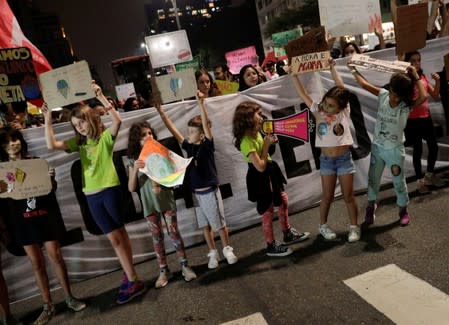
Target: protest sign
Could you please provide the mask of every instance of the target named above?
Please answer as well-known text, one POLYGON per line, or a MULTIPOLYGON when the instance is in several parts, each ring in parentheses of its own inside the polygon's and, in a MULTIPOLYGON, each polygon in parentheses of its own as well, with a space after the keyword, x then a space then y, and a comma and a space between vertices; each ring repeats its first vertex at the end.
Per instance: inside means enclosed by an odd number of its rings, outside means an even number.
POLYGON ((328 32, 335 37, 347 35, 352 35, 366 33, 374 31, 373 23, 379 28, 381 24, 381 15, 379 1, 377 0, 337 0, 318 0, 321 25, 326 26, 328 32))
POLYGON ((32 197, 46 195, 51 191, 52 187, 48 164, 44 159, 26 159, 0 163, 0 197, 2 198, 9 197, 15 199, 24 199, 32 197))
POLYGON ((274 56, 277 58, 285 57, 286 55, 285 49, 282 47, 274 47, 274 56))
POLYGON ((196 95, 197 87, 196 81, 193 69, 190 68, 185 70, 166 75, 163 75, 155 78, 155 80, 157 87, 160 92, 162 103, 167 103, 185 99, 186 98, 194 97, 196 95))
POLYGON ((142 172, 155 182, 166 187, 173 187, 178 185, 182 185, 186 169, 193 158, 186 159, 171 151, 155 140, 152 139, 148 139, 145 144, 139 156, 139 159, 145 161, 145 167, 139 170, 142 172))
POLYGON ((300 74, 310 72, 324 70, 329 69, 329 64, 330 52, 328 51, 306 54, 299 56, 293 57, 291 61, 292 72, 300 74))
POLYGON ((247 64, 251 64, 255 65, 258 64, 258 57, 256 51, 255 46, 251 46, 249 47, 243 48, 225 53, 225 57, 227 61, 227 64, 229 68, 231 73, 235 74, 239 73, 241 68, 247 64))
POLYGON ((236 93, 238 92, 239 84, 240 83, 227 81, 221 80, 215 80, 215 82, 223 95, 227 94, 236 93))
POLYGON ((166 33, 145 37, 145 41, 147 45, 148 52, 152 67, 155 68, 193 60, 192 54, 188 38, 185 29, 173 32, 166 33))
POLYGON ((366 55, 354 54, 351 58, 351 62, 349 66, 361 68, 371 70, 389 73, 402 72, 406 72, 407 68, 410 64, 409 62, 399 61, 398 60, 392 61, 381 60, 372 58, 366 55))
POLYGON ((0 49, 0 104, 4 104, 28 101, 34 102, 42 97, 33 64, 31 52, 28 48, 21 47, 19 48, 10 48, 0 49))
POLYGON ((185 70, 189 68, 194 69, 192 70, 196 71, 200 69, 200 56, 198 55, 193 58, 193 60, 181 63, 179 63, 175 64, 175 67, 176 71, 180 71, 185 70))
POLYGON ((427 33, 426 33, 428 14, 427 7, 427 3, 420 3, 412 5, 400 6, 397 9, 397 20, 395 28, 396 46, 396 54, 399 55, 412 51, 420 49, 425 46, 427 33))
POLYGON ((324 26, 312 29, 299 39, 291 41, 285 47, 286 52, 290 61, 293 57, 311 53, 320 52, 328 50, 328 47, 326 39, 326 35, 324 26))
POLYGON ((274 45, 275 49, 277 47, 281 47, 287 45, 289 41, 297 39, 303 35, 302 28, 298 28, 286 31, 273 34, 272 33, 272 38, 274 45))
POLYGON ((53 108, 60 107, 75 103, 95 97, 92 87, 92 79, 88 64, 86 61, 79 61, 79 62, 48 71, 39 75, 39 79, 42 90, 43 97, 49 108, 53 108))
POLYGON ((122 84, 117 86, 115 86, 117 97, 118 100, 125 100, 128 98, 132 97, 136 97, 136 93, 134 85, 135 84, 131 82, 131 83, 122 84))

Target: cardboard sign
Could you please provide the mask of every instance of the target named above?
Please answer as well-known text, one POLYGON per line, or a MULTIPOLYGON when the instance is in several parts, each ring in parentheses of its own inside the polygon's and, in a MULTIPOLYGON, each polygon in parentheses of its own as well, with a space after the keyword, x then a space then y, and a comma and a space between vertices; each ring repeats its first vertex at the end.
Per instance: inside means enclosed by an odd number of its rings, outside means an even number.
POLYGON ((160 92, 162 103, 167 103, 185 99, 186 98, 194 97, 196 95, 197 87, 196 81, 193 69, 190 68, 179 72, 175 72, 171 74, 160 76, 155 78, 156 83, 157 87, 160 92))
POLYGON ((237 93, 239 88, 239 83, 235 82, 226 81, 222 80, 215 80, 215 82, 223 95, 228 94, 237 93))
POLYGON ((43 97, 49 108, 53 108, 60 107, 96 97, 92 88, 92 79, 88 64, 86 61, 81 61, 76 63, 48 71, 39 75, 39 79, 42 89, 43 97))
POLYGON ((27 159, 25 160, 20 160, 0 163, 0 187, 2 192, 0 195, 1 198, 9 197, 15 199, 24 199, 48 194, 51 191, 52 187, 48 164, 44 159, 27 159))
POLYGON ((31 52, 28 48, 22 47, 18 48, 12 48, 0 49, 0 104, 4 104, 28 101, 34 102, 42 98, 41 92, 34 68, 31 52))
POLYGON ((187 35, 185 29, 173 32, 166 33, 145 37, 145 41, 147 45, 148 52, 152 67, 155 68, 174 64, 189 61, 193 59, 187 35))
POLYGON ((139 156, 139 159, 145 161, 145 167, 139 170, 144 173, 151 179, 157 183, 167 187, 171 187, 179 185, 182 185, 186 169, 193 158, 186 159, 171 151, 155 140, 151 139, 148 139, 145 144, 139 156))
POLYGON ((399 55, 408 52, 424 48, 426 44, 426 33, 428 14, 427 7, 427 3, 420 3, 416 4, 397 7, 397 22, 395 27, 396 47, 396 54, 399 55))
POLYGON ((273 34, 272 33, 272 38, 274 45, 275 49, 277 47, 281 47, 287 45, 289 41, 291 41, 297 39, 303 35, 302 28, 296 28, 298 29, 294 29, 286 31, 273 34))
POLYGON ((118 100, 125 100, 131 97, 136 97, 136 93, 134 85, 135 84, 131 82, 131 83, 122 84, 117 86, 115 86, 117 97, 118 100))
POLYGON ((299 56, 293 57, 291 63, 292 68, 292 72, 300 74, 304 73, 329 69, 329 65, 330 51, 324 51, 322 52, 306 54, 299 56))
POLYGON ((225 57, 227 61, 227 64, 229 68, 231 73, 235 74, 239 74, 241 68, 249 63, 254 65, 258 64, 258 57, 256 51, 255 46, 251 46, 249 47, 240 49, 228 52, 225 53, 225 57))
POLYGON ((347 35, 352 35, 373 32, 373 24, 376 24, 378 29, 381 23, 381 16, 379 0, 325 0, 318 0, 321 25, 325 26, 330 34, 335 37, 347 35))
POLYGON ((389 73, 406 72, 407 68, 410 64, 409 62, 399 61, 398 60, 394 61, 390 61, 375 59, 365 55, 358 54, 354 54, 351 58, 351 63, 349 66, 371 70, 389 73))
POLYGON ((309 123, 309 110, 305 110, 301 112, 292 115, 284 118, 272 120, 267 120, 263 121, 262 126, 262 133, 267 134, 271 133, 274 134, 284 136, 301 140, 304 142, 309 142, 310 138, 310 129, 314 129, 309 123))
POLYGON ((290 62, 291 58, 305 54, 318 52, 327 51, 328 49, 326 38, 325 28, 323 26, 316 28, 312 29, 299 39, 291 41, 285 47, 286 52, 290 62))
POLYGON ((175 67, 176 71, 180 71, 185 70, 190 68, 194 70, 195 71, 200 70, 200 56, 198 55, 193 58, 193 60, 181 63, 175 64, 175 67))

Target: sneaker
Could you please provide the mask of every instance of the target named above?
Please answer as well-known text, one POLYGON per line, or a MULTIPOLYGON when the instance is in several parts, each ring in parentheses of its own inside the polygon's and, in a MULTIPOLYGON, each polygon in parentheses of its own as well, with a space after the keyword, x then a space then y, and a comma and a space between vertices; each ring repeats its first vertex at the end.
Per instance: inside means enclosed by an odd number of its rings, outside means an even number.
POLYGON ((374 202, 374 206, 367 206, 366 210, 365 219, 365 224, 367 225, 371 225, 374 223, 375 219, 376 218, 375 213, 377 206, 376 202, 375 204, 374 202))
POLYGON ((271 242, 273 243, 267 245, 266 254, 267 256, 278 257, 287 256, 293 253, 292 249, 276 241, 271 242))
POLYGON ((118 304, 123 304, 129 301, 143 293, 144 293, 145 289, 144 283, 139 280, 135 280, 137 281, 130 281, 128 282, 128 286, 126 290, 120 293, 116 300, 117 305, 118 304))
POLYGON ((442 187, 445 186, 446 182, 437 175, 433 173, 427 172, 426 171, 424 178, 424 184, 427 185, 438 187, 442 187))
POLYGON ((325 240, 332 240, 336 238, 337 236, 335 232, 326 224, 324 224, 319 226, 319 230, 320 234, 324 237, 325 240))
POLYGON ((43 310, 39 316, 34 322, 33 324, 36 325, 43 325, 48 323, 53 317, 55 313, 55 309, 53 305, 45 304, 44 303, 43 310))
POLYGON ((410 216, 408 212, 407 211, 401 214, 400 212, 400 219, 399 221, 401 226, 407 226, 410 222, 411 217, 410 216))
POLYGON ((228 264, 235 264, 238 260, 238 259, 233 252, 233 248, 230 246, 225 246, 222 251, 224 256, 226 259, 228 264))
POLYGON ((122 276, 121 283, 119 287, 119 295, 126 292, 128 288, 128 281, 129 283, 127 276, 125 272, 124 272, 122 276))
POLYGON ((218 253, 219 252, 215 249, 216 250, 210 250, 208 254, 207 255, 209 259, 208 263, 208 267, 209 269, 213 269, 217 268, 219 263, 218 258, 219 258, 218 253))
POLYGON ((426 182, 424 178, 417 180, 417 189, 420 194, 427 194, 431 192, 428 187, 427 188, 426 182))
POLYGON ((290 229, 285 232, 284 231, 284 235, 283 239, 285 243, 295 243, 303 241, 308 239, 310 235, 310 233, 308 232, 300 233, 294 228, 290 228, 290 229))
POLYGON ((350 225, 349 229, 348 238, 348 242, 352 243, 353 242, 359 241, 361 236, 361 230, 359 226, 357 225, 350 225))
POLYGON ((183 264, 181 268, 182 272, 182 276, 183 276, 185 281, 188 282, 189 282, 197 278, 197 277, 194 271, 187 265, 185 265, 183 264))
POLYGON ((160 288, 165 287, 168 283, 169 279, 173 276, 167 267, 164 267, 160 269, 160 272, 158 278, 155 283, 155 288, 160 288))
POLYGON ((68 308, 76 312, 80 311, 86 308, 86 303, 83 302, 70 296, 65 299, 66 304, 68 308))

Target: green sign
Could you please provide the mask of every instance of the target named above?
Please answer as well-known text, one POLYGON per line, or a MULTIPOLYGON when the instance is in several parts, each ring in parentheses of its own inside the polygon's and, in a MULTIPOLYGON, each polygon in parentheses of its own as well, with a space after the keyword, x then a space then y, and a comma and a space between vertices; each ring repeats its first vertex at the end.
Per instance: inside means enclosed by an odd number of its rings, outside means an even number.
POLYGON ((284 48, 282 47, 274 47, 274 55, 276 58, 284 56, 286 56, 286 52, 284 48))
POLYGON ((176 71, 180 71, 185 70, 190 68, 196 71, 200 69, 200 56, 198 55, 193 58, 193 60, 176 64, 175 65, 176 71))
POLYGON ((290 30, 283 32, 272 34, 272 39, 274 43, 274 47, 281 47, 288 44, 289 41, 294 40, 302 36, 303 35, 302 30, 300 27, 299 28, 290 30))

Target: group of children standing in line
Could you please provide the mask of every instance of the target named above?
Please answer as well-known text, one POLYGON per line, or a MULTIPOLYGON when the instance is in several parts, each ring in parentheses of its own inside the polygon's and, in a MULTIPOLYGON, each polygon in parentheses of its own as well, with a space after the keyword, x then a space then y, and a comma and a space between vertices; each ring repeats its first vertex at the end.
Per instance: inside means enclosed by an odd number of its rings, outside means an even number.
MULTIPOLYGON (((62 141, 56 139, 52 125, 51 112, 45 105, 41 108, 45 118, 45 133, 48 148, 80 153, 83 187, 91 213, 96 223, 109 240, 124 271, 116 302, 122 304, 143 293, 145 289, 134 268, 131 242, 123 221, 118 177, 112 160, 113 148, 121 123, 120 114, 112 107, 107 107, 112 123, 107 129, 97 113, 86 105, 80 104, 72 110, 70 120, 75 132, 75 137, 62 141)), ((374 222, 377 196, 383 171, 386 165, 391 171, 399 209, 400 224, 404 226, 411 222, 407 208, 409 200, 404 173, 404 131, 411 112, 418 108, 421 112, 412 118, 418 119, 410 128, 415 136, 413 143, 420 159, 419 145, 422 137, 432 144, 433 129, 429 124, 427 91, 433 95, 440 86, 430 86, 419 67, 419 52, 409 57, 412 64, 406 73, 396 73, 391 77, 388 90, 372 85, 355 68, 349 67, 360 86, 378 97, 378 112, 372 145, 368 179, 368 204, 364 221, 368 226, 374 222)), ((263 120, 261 105, 251 101, 244 101, 236 107, 232 122, 234 144, 248 164, 247 181, 248 200, 256 203, 256 210, 261 216, 267 256, 286 256, 294 252, 286 244, 303 241, 309 237, 310 232, 299 232, 288 223, 288 196, 285 190, 286 179, 278 165, 271 157, 277 138, 272 134, 262 135, 260 131, 263 120), (274 207, 278 207, 280 225, 283 232, 283 242, 275 240, 273 230, 274 207)), ((299 96, 316 118, 316 146, 321 149, 320 166, 322 190, 319 231, 325 240, 334 240, 337 235, 328 224, 328 216, 338 179, 341 187, 349 218, 348 242, 360 240, 361 232, 358 223, 358 209, 353 190, 353 178, 355 168, 350 149, 353 144, 350 128, 349 93, 335 67, 335 62, 330 59, 330 70, 336 85, 328 90, 319 103, 312 99, 298 77, 292 76, 299 96)), ((231 245, 225 219, 214 156, 215 148, 210 123, 205 106, 205 98, 217 95, 219 91, 208 72, 201 70, 196 73, 200 114, 189 120, 187 140, 158 103, 156 108, 163 122, 192 160, 188 171, 198 225, 202 229, 208 248, 208 268, 218 268, 219 255, 214 238, 217 231, 223 246, 222 252, 228 264, 234 264, 238 260, 231 245)), ((146 141, 157 140, 156 133, 145 120, 131 125, 128 140, 128 191, 139 190, 145 217, 150 227, 160 272, 155 284, 156 289, 166 286, 171 276, 165 253, 162 218, 178 255, 183 277, 188 282, 197 277, 189 266, 182 237, 177 226, 176 205, 173 190, 156 183, 140 171, 146 165, 138 156, 146 141)), ((49 292, 48 279, 40 244, 44 244, 66 296, 67 306, 77 312, 87 306, 72 296, 66 268, 59 246, 57 235, 52 233, 50 203, 38 198, 36 203, 8 201, 8 208, 20 221, 16 228, 18 237, 32 263, 44 303, 43 311, 34 324, 46 324, 55 313, 49 292), (48 210, 48 219, 29 218, 34 209, 48 210), (20 236, 26 230, 31 236, 20 236)), ((2 161, 28 159, 26 143, 19 131, 2 135, 2 161)), ((246 65, 240 72, 240 90, 245 90, 262 82, 256 69, 246 65)), ((440 185, 433 171, 436 154, 434 148, 429 150, 429 165, 424 179, 434 185, 440 185)), ((1 295, 0 303, 8 315, 7 295, 1 295)), ((94 82, 93 87, 97 97, 105 99, 99 87, 94 82)), ((420 160, 414 164, 417 176, 422 176, 420 160)), ((1 292, 7 292, 4 282, 0 281, 1 292)), ((51 199, 55 199, 53 190, 51 199)))

